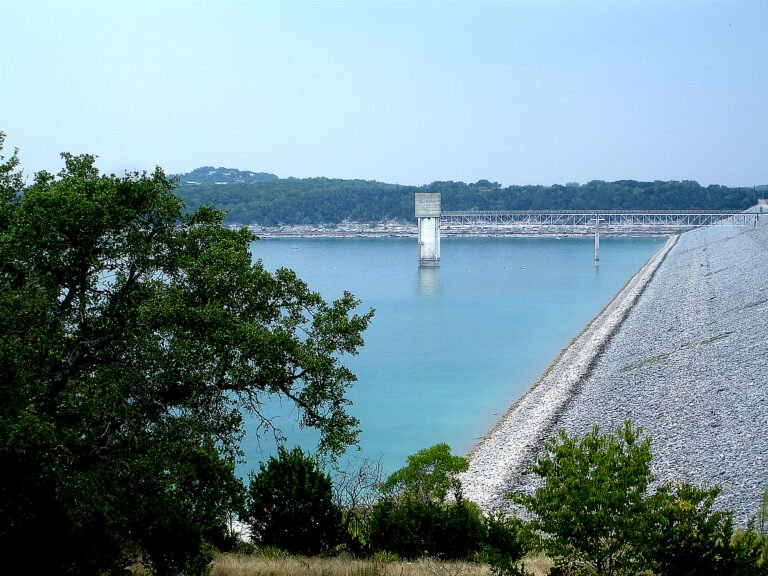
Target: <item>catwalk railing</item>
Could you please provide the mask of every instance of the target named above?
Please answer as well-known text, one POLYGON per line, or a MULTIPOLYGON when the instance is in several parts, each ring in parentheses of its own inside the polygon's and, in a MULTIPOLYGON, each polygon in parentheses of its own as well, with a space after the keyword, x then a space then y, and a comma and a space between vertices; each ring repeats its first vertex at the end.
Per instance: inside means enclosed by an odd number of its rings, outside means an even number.
POLYGON ((455 228, 532 227, 594 227, 597 222, 601 228, 614 229, 689 229, 703 226, 722 225, 744 226, 755 223, 756 213, 748 213, 728 211, 596 211, 445 211, 440 213, 440 224, 448 229, 455 228))

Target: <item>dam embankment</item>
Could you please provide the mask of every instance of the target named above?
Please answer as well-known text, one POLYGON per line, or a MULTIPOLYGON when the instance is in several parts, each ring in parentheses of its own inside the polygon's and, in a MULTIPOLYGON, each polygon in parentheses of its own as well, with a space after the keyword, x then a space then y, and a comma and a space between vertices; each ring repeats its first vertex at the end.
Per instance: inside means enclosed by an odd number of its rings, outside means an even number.
POLYGON ((462 477, 465 495, 485 509, 505 505, 504 493, 511 490, 533 491, 538 480, 523 469, 535 455, 544 441, 562 427, 570 434, 583 434, 595 426, 612 431, 629 418, 652 438, 653 470, 659 482, 678 480, 723 487, 717 506, 734 512, 736 524, 744 524, 755 512, 768 480, 768 213, 752 227, 718 226, 694 230, 672 239, 641 269, 540 378, 469 454, 470 468, 462 477))

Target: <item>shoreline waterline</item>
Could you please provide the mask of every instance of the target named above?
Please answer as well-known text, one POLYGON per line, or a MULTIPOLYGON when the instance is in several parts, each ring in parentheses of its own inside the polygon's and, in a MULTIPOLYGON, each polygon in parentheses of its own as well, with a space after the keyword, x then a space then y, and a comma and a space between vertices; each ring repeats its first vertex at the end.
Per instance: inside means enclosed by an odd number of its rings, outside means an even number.
POLYGON ((461 477, 465 496, 488 512, 502 504, 509 474, 526 461, 548 436, 553 433, 552 428, 558 417, 578 392, 580 383, 588 376, 592 367, 612 337, 617 331, 677 241, 678 236, 674 235, 643 265, 556 358, 527 391, 511 405, 496 423, 468 452, 469 469, 461 477))
MULTIPOLYGON (((349 223, 322 225, 295 225, 269 226, 233 224, 231 228, 245 227, 259 238, 283 238, 287 239, 320 238, 417 238, 418 232, 416 225, 393 222, 377 223, 364 223, 350 222, 349 223)), ((511 226, 499 225, 492 228, 484 227, 441 227, 441 236, 459 238, 485 237, 490 238, 581 238, 594 236, 594 226, 511 226)), ((645 229, 629 229, 622 227, 602 227, 599 234, 604 237, 660 238, 680 233, 682 230, 671 228, 645 229)))

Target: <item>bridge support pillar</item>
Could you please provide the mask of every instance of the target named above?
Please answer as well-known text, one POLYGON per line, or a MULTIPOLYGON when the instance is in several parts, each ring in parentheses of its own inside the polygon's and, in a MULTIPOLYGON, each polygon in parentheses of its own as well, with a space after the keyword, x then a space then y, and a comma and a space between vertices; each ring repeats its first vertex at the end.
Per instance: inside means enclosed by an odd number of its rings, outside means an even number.
POLYGON ((440 229, 441 197, 440 193, 415 193, 415 214, 418 225, 418 247, 419 251, 418 258, 419 266, 440 266, 440 229))
POLYGON ((594 260, 595 266, 599 266, 599 262, 600 258, 599 253, 599 243, 600 239, 599 235, 600 219, 599 213, 595 218, 595 227, 594 250, 594 260))

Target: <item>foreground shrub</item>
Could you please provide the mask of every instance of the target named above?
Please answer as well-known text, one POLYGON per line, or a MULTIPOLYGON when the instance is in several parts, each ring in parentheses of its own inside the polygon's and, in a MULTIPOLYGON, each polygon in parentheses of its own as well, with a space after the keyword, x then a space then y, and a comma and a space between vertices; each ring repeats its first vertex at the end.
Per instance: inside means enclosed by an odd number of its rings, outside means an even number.
POLYGON ((685 483, 663 485, 646 500, 647 535, 648 539, 643 549, 654 572, 662 576, 700 576, 730 572, 726 570, 729 561, 732 524, 730 514, 713 510, 714 501, 721 490, 717 488, 701 488, 685 483))
POLYGON ((490 564, 491 572, 494 576, 515 576, 527 574, 522 567, 522 561, 526 554, 533 549, 533 537, 527 524, 519 518, 499 513, 487 515, 484 520, 486 533, 481 560, 490 564))
POLYGON ((481 514, 476 506, 462 498, 460 482, 457 475, 468 467, 466 459, 451 455, 449 445, 442 443, 420 451, 408 457, 406 466, 391 474, 381 486, 385 496, 374 506, 369 523, 369 542, 372 550, 393 552, 404 558, 414 558, 427 555, 447 559, 467 558, 481 549, 485 536, 485 528, 481 514))
POLYGON ((728 556, 728 576, 768 576, 768 537, 755 529, 752 523, 747 528, 738 530, 732 535, 730 548, 728 556))
POLYGON ((369 545, 374 552, 384 551, 393 553, 401 557, 413 559, 423 555, 428 547, 429 536, 427 533, 430 529, 434 517, 437 513, 437 505, 411 500, 400 503, 390 497, 382 500, 374 506, 369 524, 369 545))
POLYGON ((643 524, 646 491, 652 479, 650 468, 651 456, 649 439, 641 439, 642 430, 633 428, 629 421, 614 434, 602 434, 597 427, 582 437, 570 437, 563 431, 546 443, 544 452, 529 467, 545 481, 533 494, 512 495, 513 500, 523 505, 536 516, 534 527, 544 535, 544 548, 559 569, 568 571, 589 570, 596 574, 633 574, 639 571, 637 545, 644 537, 647 528, 643 524))
POLYGON ((274 546, 296 554, 312 555, 320 553, 333 547, 339 542, 342 516, 339 508, 332 500, 332 489, 330 477, 321 471, 315 460, 304 454, 298 446, 290 452, 281 447, 277 457, 271 456, 266 465, 262 463, 258 474, 251 474, 248 490, 247 517, 255 541, 262 546, 274 546))
POLYGON ((350 462, 344 467, 334 466, 332 479, 334 496, 334 501, 342 511, 342 546, 345 551, 356 556, 366 555, 370 550, 368 538, 368 527, 370 520, 371 511, 381 495, 382 475, 382 469, 381 462, 364 459, 356 464, 350 462))
POLYGON ((430 556, 446 559, 455 559, 468 558, 481 549, 485 536, 485 528, 482 517, 476 506, 462 499, 449 504, 442 504, 414 499, 405 499, 398 502, 390 497, 379 502, 374 508, 369 529, 371 546, 374 551, 388 551, 401 557, 411 559, 423 556, 430 556))
POLYGON ((458 474, 468 469, 468 463, 465 458, 451 455, 449 446, 443 442, 428 448, 420 450, 415 454, 408 456, 407 465, 390 475, 383 484, 383 489, 385 493, 396 498, 409 498, 438 503, 444 503, 450 495, 457 496, 461 491, 461 486, 458 474))
POLYGON ((714 503, 721 489, 697 487, 686 483, 668 484, 649 494, 648 488, 653 479, 650 469, 650 439, 641 439, 642 430, 626 423, 613 434, 601 434, 597 427, 583 436, 570 437, 563 431, 546 443, 544 451, 529 468, 544 480, 534 494, 515 494, 510 497, 536 516, 531 525, 541 538, 542 547, 556 564, 549 574, 573 575, 590 574, 610 576, 646 574, 657 576, 766 576, 766 540, 752 528, 733 536, 732 513, 715 510, 714 503))

